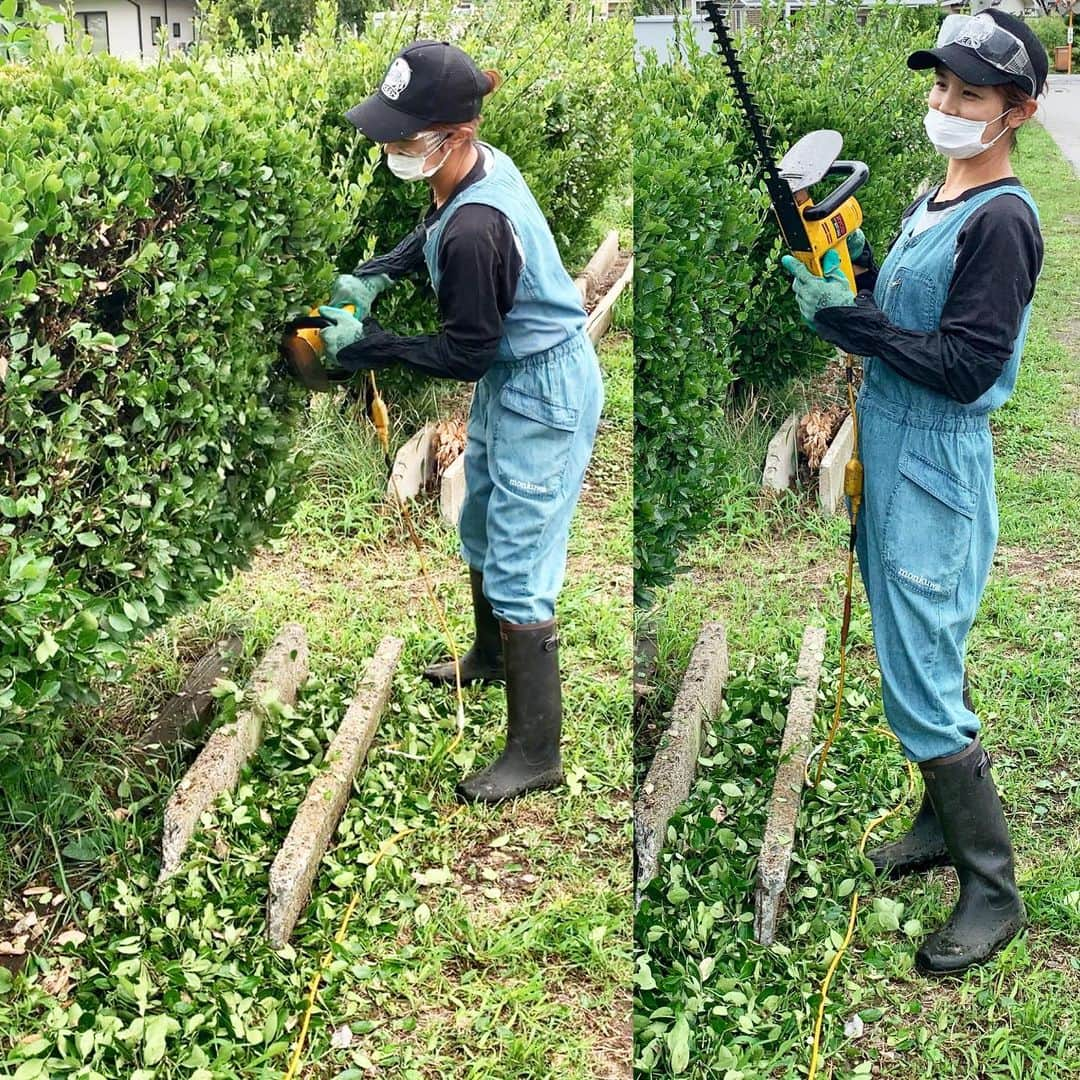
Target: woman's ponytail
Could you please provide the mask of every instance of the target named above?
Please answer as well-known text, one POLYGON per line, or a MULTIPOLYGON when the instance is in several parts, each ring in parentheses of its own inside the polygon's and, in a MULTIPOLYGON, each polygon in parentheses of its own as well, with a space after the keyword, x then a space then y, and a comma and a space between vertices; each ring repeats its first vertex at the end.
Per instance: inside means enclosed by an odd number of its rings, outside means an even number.
POLYGON ((484 93, 484 97, 496 91, 502 84, 504 80, 502 76, 497 70, 491 69, 487 69, 481 72, 488 79, 489 87, 484 93))

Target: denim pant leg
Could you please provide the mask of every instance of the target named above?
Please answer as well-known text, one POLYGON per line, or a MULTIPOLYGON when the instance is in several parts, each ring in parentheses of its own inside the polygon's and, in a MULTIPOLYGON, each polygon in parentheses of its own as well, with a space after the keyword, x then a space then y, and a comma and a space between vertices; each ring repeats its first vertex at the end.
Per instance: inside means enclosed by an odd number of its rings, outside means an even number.
POLYGON ((473 397, 467 427, 467 440, 464 452, 464 463, 466 491, 458 523, 461 553, 469 567, 480 572, 484 567, 487 551, 487 518, 489 502, 493 486, 489 463, 490 441, 490 405, 492 398, 489 382, 486 376, 478 382, 473 397))
POLYGON ((490 470, 493 482, 487 509, 487 553, 483 567, 486 594, 500 620, 520 625, 553 619, 556 599, 564 579, 570 525, 593 446, 603 398, 601 375, 591 344, 585 338, 570 355, 514 364, 492 408, 490 470))
MULTIPOLYGON (((863 454, 866 484, 865 505, 857 551, 870 605, 886 718, 910 760, 923 761, 961 751, 980 729, 979 720, 962 703, 965 642, 985 584, 996 536, 995 516, 987 512, 982 452, 966 434, 935 432, 907 426, 869 406, 863 411, 863 454)), ((992 500, 992 473, 988 490, 992 500)))

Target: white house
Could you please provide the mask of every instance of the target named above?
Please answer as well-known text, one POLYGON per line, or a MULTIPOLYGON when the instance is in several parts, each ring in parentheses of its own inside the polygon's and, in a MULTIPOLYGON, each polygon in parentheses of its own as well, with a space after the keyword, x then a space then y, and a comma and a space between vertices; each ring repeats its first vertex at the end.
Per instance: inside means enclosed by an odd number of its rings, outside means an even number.
MULTIPOLYGON (((182 51, 199 38, 197 0, 74 0, 75 16, 74 32, 87 34, 93 41, 93 50, 135 60, 154 61, 158 54, 158 37, 164 31, 169 52, 182 51)), ((586 0, 598 15, 611 16, 628 12, 631 0, 586 0)), ((455 8, 458 14, 468 16, 482 8, 482 0, 463 0, 455 8)), ((48 27, 48 35, 57 44, 64 42, 66 30, 62 23, 48 27)), ((48 5, 64 11, 64 0, 42 0, 48 5)), ((377 21, 383 13, 374 13, 372 17, 377 21)))
MULTIPOLYGON (((93 40, 93 51, 110 53, 127 59, 149 61, 157 58, 159 35, 165 34, 165 46, 169 52, 185 50, 197 37, 196 0, 74 0, 75 17, 74 32, 88 35, 93 40)), ((58 44, 64 41, 68 29, 63 23, 48 27, 48 35, 58 44)), ((43 0, 48 5, 64 11, 62 0, 43 0)))

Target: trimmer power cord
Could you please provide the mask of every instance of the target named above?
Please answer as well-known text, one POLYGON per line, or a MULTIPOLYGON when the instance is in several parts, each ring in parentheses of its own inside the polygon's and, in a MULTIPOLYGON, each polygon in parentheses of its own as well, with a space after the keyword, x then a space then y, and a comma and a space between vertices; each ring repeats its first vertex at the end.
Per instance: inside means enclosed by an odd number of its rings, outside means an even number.
POLYGON ((859 434, 854 381, 854 357, 848 352, 845 356, 845 377, 850 416, 852 420, 853 448, 851 458, 845 467, 844 482, 844 493, 849 501, 849 540, 847 558, 845 593, 840 640, 840 665, 837 694, 833 720, 818 762, 814 783, 815 787, 820 783, 828 753, 840 726, 846 672, 847 650, 852 610, 853 575, 855 559, 858 515, 861 507, 863 488, 863 469, 859 453, 859 434))
MULTIPOLYGON (((845 936, 828 967, 826 974, 819 991, 820 999, 815 1023, 808 1080, 815 1080, 819 1062, 822 1031, 828 988, 841 960, 853 937, 860 898, 860 894, 857 890, 852 893, 848 924, 845 936)), ((905 759, 909 782, 907 795, 895 807, 871 821, 864 830, 859 845, 859 855, 864 857, 867 840, 877 827, 898 813, 903 807, 905 803, 914 793, 916 780, 913 767, 910 761, 905 759)), ((876 726, 873 731, 895 738, 891 731, 876 726)))
MULTIPOLYGON (((845 469, 844 492, 849 501, 849 515, 850 521, 844 602, 840 642, 840 663, 837 693, 833 720, 819 758, 813 786, 817 786, 821 781, 827 756, 840 726, 845 683, 848 639, 852 609, 853 578, 858 518, 863 492, 863 469, 859 453, 859 434, 854 379, 854 356, 845 353, 845 380, 853 433, 853 454, 845 469)), ((847 931, 828 968, 819 992, 820 999, 815 1023, 808 1080, 815 1080, 819 1063, 822 1029, 829 985, 854 934, 860 894, 856 890, 852 895, 847 931)), ((909 786, 907 795, 894 808, 874 819, 864 830, 859 845, 860 856, 864 855, 868 838, 877 827, 898 813, 915 790, 915 774, 910 761, 905 761, 908 770, 909 786)), ((896 739, 887 729, 876 727, 875 731, 896 739)), ((804 779, 809 786, 809 769, 804 779)))
MULTIPOLYGON (((427 593, 435 609, 443 632, 447 640, 454 664, 457 711, 456 734, 443 753, 451 754, 463 739, 465 725, 464 702, 459 656, 444 606, 436 594, 424 554, 422 544, 406 502, 401 495, 393 469, 389 446, 389 412, 379 391, 373 370, 369 374, 370 397, 369 415, 381 446, 398 507, 416 551, 427 593)), ((300 1067, 319 987, 333 956, 332 948, 325 953, 309 985, 307 1003, 291 1058, 283 1080, 294 1080, 300 1067)), ((405 828, 383 841, 367 870, 376 868, 387 853, 404 837, 416 832, 417 828, 405 828)), ((362 891, 357 889, 349 902, 334 940, 337 945, 343 942, 362 891)), ((459 805, 442 820, 448 821, 464 808, 459 805)))

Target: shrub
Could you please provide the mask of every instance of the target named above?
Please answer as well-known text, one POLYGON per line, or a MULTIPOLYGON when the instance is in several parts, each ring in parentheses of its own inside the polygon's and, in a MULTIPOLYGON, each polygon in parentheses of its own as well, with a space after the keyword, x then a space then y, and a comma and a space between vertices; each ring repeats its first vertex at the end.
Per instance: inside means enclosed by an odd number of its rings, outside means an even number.
POLYGON ((1052 65, 1054 48, 1067 45, 1067 23, 1065 17, 1055 14, 1048 14, 1027 20, 1028 25, 1040 40, 1046 49, 1052 65))
POLYGON ((734 332, 748 298, 754 291, 751 263, 730 256, 753 245, 767 205, 717 119, 695 108, 692 100, 700 86, 684 68, 659 66, 653 57, 642 70, 642 102, 635 122, 635 246, 634 311, 635 357, 635 586, 642 601, 649 586, 671 578, 683 544, 707 525, 714 506, 726 490, 726 460, 711 436, 736 364, 734 332))
MULTIPOLYGON (((673 66, 647 61, 639 73, 646 115, 638 124, 635 146, 635 243, 639 280, 634 306, 637 350, 635 462, 635 582, 639 601, 674 575, 680 549, 705 526, 729 480, 708 436, 728 391, 740 382, 771 388, 820 366, 833 350, 804 327, 791 296, 790 276, 780 268, 781 239, 766 199, 746 126, 722 61, 714 52, 702 53, 686 31, 686 56, 673 66)), ((779 153, 807 131, 833 127, 845 135, 844 156, 866 161, 871 180, 857 195, 865 213, 865 231, 879 254, 885 249, 916 186, 935 168, 937 159, 923 132, 926 80, 906 68, 906 54, 932 35, 931 21, 892 4, 873 9, 862 27, 854 2, 809 6, 786 24, 781 6, 766 7, 762 26, 741 36, 741 62, 779 153)))
MULTIPOLYGON (((12 750, 31 737, 39 758, 53 746, 67 708, 90 697, 89 678, 122 671, 126 644, 217 589, 287 520, 301 497, 306 464, 295 452, 294 436, 307 397, 280 369, 275 346, 286 315, 328 293, 335 267, 352 268, 342 253, 392 244, 415 223, 420 194, 373 172, 377 156, 342 118, 342 112, 372 89, 402 40, 447 29, 447 9, 422 25, 385 24, 369 37, 337 36, 331 7, 324 4, 317 25, 296 49, 278 50, 265 40, 255 52, 200 54, 143 69, 78 47, 55 52, 41 46, 30 64, 0 67, 0 377, 0 476, 0 747, 12 750)), ((625 25, 588 26, 583 18, 527 22, 500 0, 467 42, 485 66, 503 67, 509 77, 488 117, 486 136, 520 159, 566 244, 578 242, 626 156, 625 89, 599 67, 630 47, 625 25), (584 158, 569 143, 586 129, 592 138, 584 158)), ((406 330, 404 287, 379 314, 387 325, 406 330)))
POLYGON ((49 23, 60 23, 64 21, 64 14, 32 0, 0 0, 0 63, 10 60, 24 60, 36 46, 44 44, 45 29, 49 23))
POLYGON ((341 244, 349 226, 348 202, 363 198, 362 180, 341 200, 320 162, 316 125, 281 113, 240 84, 180 66, 136 71, 111 57, 62 52, 44 55, 0 87, 6 157, 0 183, 0 353, 8 366, 0 409, 0 467, 7 491, 0 499, 0 702, 8 745, 55 724, 64 706, 85 699, 85 676, 123 658, 125 643, 216 588, 289 516, 297 501, 304 465, 290 449, 304 392, 270 368, 283 298, 299 296, 330 280, 323 253, 341 244))

